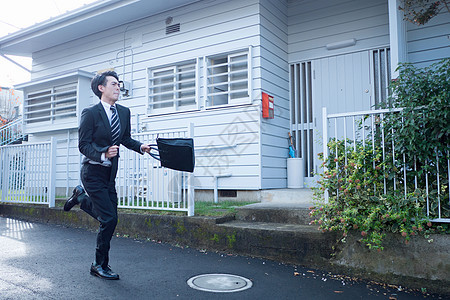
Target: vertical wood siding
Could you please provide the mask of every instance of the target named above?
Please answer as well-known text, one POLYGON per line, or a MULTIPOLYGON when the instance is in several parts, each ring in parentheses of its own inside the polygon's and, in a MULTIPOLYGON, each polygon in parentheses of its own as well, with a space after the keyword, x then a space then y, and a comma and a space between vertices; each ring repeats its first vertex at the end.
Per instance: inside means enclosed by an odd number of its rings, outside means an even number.
POLYGON ((287 142, 289 127, 289 72, 287 58, 288 60, 288 22, 287 1, 281 0, 262 0, 261 5, 261 69, 262 91, 263 91, 274 97, 274 109, 275 115, 274 119, 261 119, 261 166, 262 188, 285 188, 287 183, 286 180, 286 160, 288 156, 288 142, 287 142))

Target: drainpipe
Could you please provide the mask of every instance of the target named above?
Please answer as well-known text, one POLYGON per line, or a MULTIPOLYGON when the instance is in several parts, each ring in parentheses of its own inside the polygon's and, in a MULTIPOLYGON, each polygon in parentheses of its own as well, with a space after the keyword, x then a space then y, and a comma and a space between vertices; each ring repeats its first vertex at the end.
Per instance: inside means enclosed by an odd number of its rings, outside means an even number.
POLYGON ((130 89, 128 97, 132 95, 133 86, 133 82, 134 62, 134 52, 131 45, 127 47, 126 46, 126 34, 130 25, 127 25, 124 32, 123 37, 123 49, 118 51, 116 54, 116 62, 117 62, 121 53, 123 54, 122 57, 122 74, 123 72, 122 80, 125 81, 125 69, 126 61, 125 63, 126 57, 126 51, 130 50, 131 54, 131 72, 130 77, 131 77, 129 82, 130 84, 130 89))
POLYGON ((221 178, 227 177, 231 177, 233 175, 230 173, 226 173, 228 174, 222 174, 214 175, 214 203, 218 204, 218 179, 221 178))

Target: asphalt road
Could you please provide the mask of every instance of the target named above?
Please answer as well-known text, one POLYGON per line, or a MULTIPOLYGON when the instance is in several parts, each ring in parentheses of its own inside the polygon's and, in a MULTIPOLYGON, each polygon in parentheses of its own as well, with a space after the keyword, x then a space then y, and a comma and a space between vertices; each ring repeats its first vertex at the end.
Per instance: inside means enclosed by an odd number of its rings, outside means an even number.
POLYGON ((27 222, 8 218, 0 218, 0 299, 125 299, 129 300, 148 299, 332 299, 444 299, 436 295, 425 296, 416 292, 359 281, 341 276, 332 275, 322 271, 303 268, 262 259, 215 253, 161 243, 157 241, 145 241, 122 237, 113 237, 110 255, 111 268, 121 276, 119 281, 108 281, 89 275, 89 268, 94 256, 96 233, 82 229, 69 228, 53 225, 27 222), (194 289, 186 283, 190 278, 204 274, 229 274, 241 276, 251 281, 251 288, 236 292, 211 292, 194 289))

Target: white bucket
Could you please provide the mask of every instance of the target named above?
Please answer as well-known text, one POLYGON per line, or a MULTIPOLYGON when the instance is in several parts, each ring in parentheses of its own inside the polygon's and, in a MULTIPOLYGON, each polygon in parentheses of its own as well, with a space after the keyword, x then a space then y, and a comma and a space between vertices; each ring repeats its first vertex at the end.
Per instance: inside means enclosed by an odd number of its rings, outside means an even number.
POLYGON ((287 161, 287 187, 290 188, 303 188, 304 186, 304 167, 303 158, 288 158, 287 161))

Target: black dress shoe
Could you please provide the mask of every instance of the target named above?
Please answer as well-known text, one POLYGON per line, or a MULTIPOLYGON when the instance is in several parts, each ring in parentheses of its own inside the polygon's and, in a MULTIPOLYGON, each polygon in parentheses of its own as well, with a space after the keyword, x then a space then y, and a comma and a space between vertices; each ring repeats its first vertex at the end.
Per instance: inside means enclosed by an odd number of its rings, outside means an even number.
POLYGON ((75 205, 79 204, 78 198, 84 191, 83 187, 80 185, 79 185, 74 188, 72 196, 68 199, 64 205, 64 211, 70 211, 75 205))
POLYGON ((91 275, 100 277, 100 278, 108 280, 117 280, 119 279, 119 275, 111 270, 109 267, 104 268, 100 265, 97 265, 93 263, 91 266, 90 273, 91 275))

